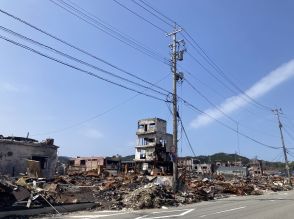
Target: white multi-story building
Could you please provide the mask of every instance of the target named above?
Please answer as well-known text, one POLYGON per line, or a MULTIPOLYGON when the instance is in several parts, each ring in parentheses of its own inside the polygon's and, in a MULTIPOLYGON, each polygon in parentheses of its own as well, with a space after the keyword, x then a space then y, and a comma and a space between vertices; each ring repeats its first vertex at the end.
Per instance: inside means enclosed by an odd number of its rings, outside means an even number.
POLYGON ((149 119, 143 119, 138 121, 137 138, 135 156, 135 160, 137 169, 150 172, 150 174, 152 170, 155 170, 163 172, 170 171, 172 167, 171 157, 170 155, 172 143, 172 135, 167 133, 167 128, 166 121, 162 119, 156 118, 151 118, 149 119))

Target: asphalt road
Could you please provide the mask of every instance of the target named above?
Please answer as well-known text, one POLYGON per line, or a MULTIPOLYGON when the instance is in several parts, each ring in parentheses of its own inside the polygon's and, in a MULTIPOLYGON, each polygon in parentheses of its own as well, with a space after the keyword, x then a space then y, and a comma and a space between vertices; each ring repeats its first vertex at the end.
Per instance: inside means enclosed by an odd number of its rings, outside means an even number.
POLYGON ((210 219, 223 219, 221 218, 230 219, 294 219, 294 191, 288 191, 286 192, 270 193, 260 196, 231 197, 229 198, 187 205, 175 208, 161 209, 153 209, 138 211, 89 211, 77 212, 55 217, 53 218, 86 219, 100 218, 113 219, 153 219, 168 218, 191 219, 199 218, 210 219))

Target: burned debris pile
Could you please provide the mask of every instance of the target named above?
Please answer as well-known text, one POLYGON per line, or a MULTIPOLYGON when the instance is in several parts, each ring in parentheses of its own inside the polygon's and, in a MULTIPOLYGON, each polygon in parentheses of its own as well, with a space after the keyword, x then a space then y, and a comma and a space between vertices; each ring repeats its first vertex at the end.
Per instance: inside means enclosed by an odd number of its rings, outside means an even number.
POLYGON ((174 206, 226 197, 230 195, 260 195, 267 191, 279 191, 292 189, 285 182, 283 177, 263 176, 252 178, 233 178, 229 180, 221 176, 216 176, 212 179, 192 176, 181 178, 180 189, 178 193, 174 194, 170 183, 172 178, 168 176, 141 176, 133 174, 134 175, 116 176, 110 176, 106 177, 100 176, 93 177, 87 176, 59 176, 51 180, 47 180, 42 178, 31 178, 24 176, 17 179, 1 176, 0 183, 0 210, 5 211, 20 209, 25 209, 43 207, 58 206, 66 204, 91 203, 95 203, 95 208, 101 210, 135 209, 154 208, 159 208, 163 206, 174 206))

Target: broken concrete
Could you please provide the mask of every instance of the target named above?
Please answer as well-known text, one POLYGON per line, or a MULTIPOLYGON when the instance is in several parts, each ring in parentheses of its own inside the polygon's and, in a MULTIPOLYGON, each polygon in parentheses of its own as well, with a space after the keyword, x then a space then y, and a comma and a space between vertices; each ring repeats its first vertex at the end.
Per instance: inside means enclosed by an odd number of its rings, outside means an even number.
POLYGON ((201 178, 200 176, 186 175, 180 177, 181 183, 181 190, 177 193, 173 193, 171 184, 170 177, 166 176, 142 176, 134 174, 128 175, 111 176, 107 177, 102 174, 94 177, 80 175, 74 176, 60 176, 51 180, 23 177, 18 179, 2 177, 0 181, 0 206, 2 210, 26 209, 44 208, 50 207, 54 209, 62 205, 73 205, 87 203, 93 203, 94 208, 102 210, 138 209, 149 208, 159 208, 163 206, 175 206, 226 197, 233 195, 260 195, 267 191, 279 191, 292 189, 286 183, 285 179, 281 177, 268 176, 249 178, 242 178, 238 177, 227 179, 223 176, 216 175, 211 178, 201 178))

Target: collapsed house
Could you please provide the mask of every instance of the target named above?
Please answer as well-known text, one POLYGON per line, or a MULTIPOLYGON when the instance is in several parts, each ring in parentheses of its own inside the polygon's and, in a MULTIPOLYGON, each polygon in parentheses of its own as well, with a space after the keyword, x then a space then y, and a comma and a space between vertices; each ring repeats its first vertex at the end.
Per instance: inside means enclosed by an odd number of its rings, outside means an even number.
POLYGON ((215 161, 215 162, 216 167, 225 166, 223 167, 228 167, 232 166, 241 167, 243 166, 241 159, 240 161, 215 161))
POLYGON ((104 162, 104 167, 107 172, 111 175, 116 175, 122 171, 121 162, 121 157, 119 156, 113 156, 111 157, 105 157, 104 162))
POLYGON ((172 142, 172 135, 167 133, 167 124, 165 120, 157 118, 150 118, 148 119, 143 119, 138 121, 137 138, 135 156, 136 170, 143 171, 155 174, 156 171, 163 173, 171 172, 172 168, 172 163, 170 154, 171 150, 172 142))
POLYGON ((178 168, 181 170, 183 170, 191 172, 202 175, 207 175, 212 174, 212 165, 210 164, 202 163, 201 165, 200 160, 199 160, 194 157, 179 157, 178 160, 178 168))
POLYGON ((205 164, 197 164, 194 166, 194 170, 196 174, 205 175, 213 174, 212 173, 212 165, 210 164, 203 163, 205 164))
POLYGON ((228 175, 235 176, 244 177, 248 176, 248 171, 247 167, 231 166, 219 166, 216 171, 216 174, 219 175, 228 175))
POLYGON ((194 161, 192 157, 178 157, 177 161, 178 163, 178 167, 180 170, 191 171, 193 170, 193 165, 194 167, 193 163, 194 161))
POLYGON ((251 160, 250 161, 248 165, 249 169, 248 167, 249 175, 252 176, 259 176, 263 175, 263 168, 262 161, 259 160, 255 158, 251 160))
POLYGON ((79 157, 79 156, 76 158, 74 158, 70 160, 69 164, 68 171, 67 170, 68 175, 74 175, 86 172, 91 172, 94 174, 98 175, 102 172, 104 165, 104 158, 102 157, 79 157))
POLYGON ((28 173, 27 174, 32 177, 41 177, 52 178, 55 173, 55 169, 57 161, 57 152, 58 146, 54 145, 54 139, 46 139, 45 141, 39 142, 35 139, 19 137, 5 137, 0 134, 0 174, 15 177, 28 173))

